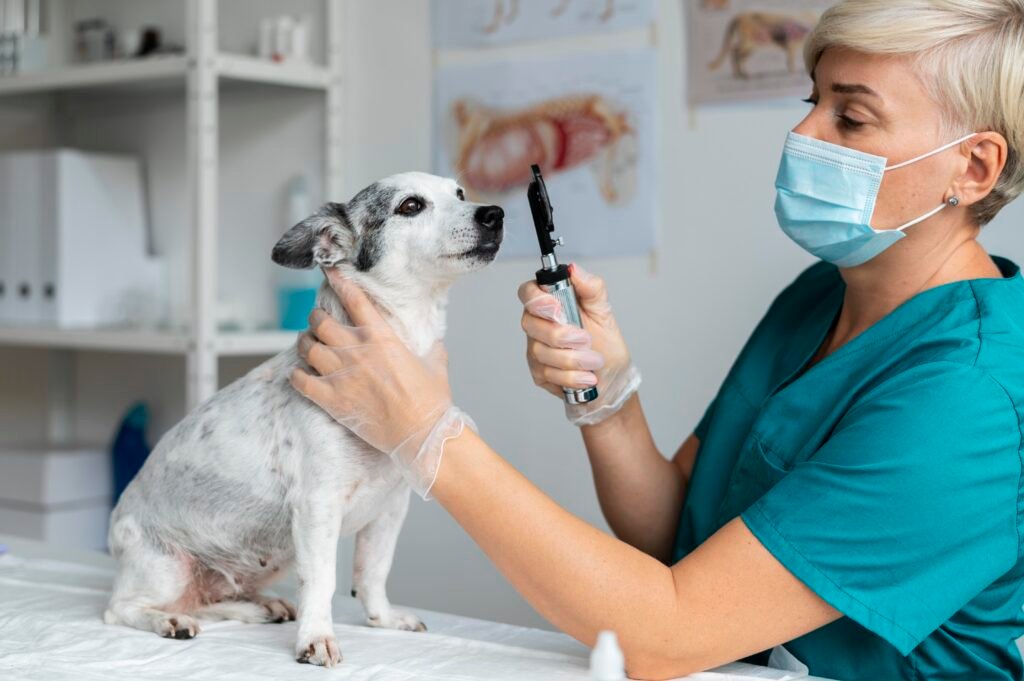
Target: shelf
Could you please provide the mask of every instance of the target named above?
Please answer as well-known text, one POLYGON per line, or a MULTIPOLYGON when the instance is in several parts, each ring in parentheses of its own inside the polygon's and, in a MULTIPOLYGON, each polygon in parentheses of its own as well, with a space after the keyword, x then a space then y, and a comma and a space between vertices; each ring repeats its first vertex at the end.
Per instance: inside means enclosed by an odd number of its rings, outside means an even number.
POLYGON ((63 90, 93 88, 157 82, 184 78, 189 63, 185 56, 171 56, 150 59, 74 65, 9 76, 0 77, 0 95, 32 93, 63 90))
MULTIPOLYGON (((164 84, 183 84, 192 64, 187 56, 167 56, 146 59, 72 65, 16 75, 0 77, 0 96, 17 94, 40 93, 69 90, 100 89, 150 88, 164 84)), ((277 63, 249 56, 223 53, 217 57, 215 70, 223 80, 319 90, 326 90, 330 83, 329 69, 321 66, 305 63, 277 63)))
POLYGON ((11 327, 0 327, 0 345, 28 347, 45 347, 55 349, 106 351, 151 354, 184 354, 189 348, 189 340, 185 334, 170 331, 142 330, 123 328, 93 329, 64 329, 53 327, 11 327))
MULTIPOLYGON (((192 347, 192 341, 185 332, 150 330, 139 330, 127 328, 87 329, 64 329, 53 327, 36 327, 0 326, 0 346, 29 347, 74 350, 170 355, 185 355, 192 347)), ((215 345, 216 355, 224 357, 254 357, 274 355, 290 347, 295 343, 298 332, 270 330, 253 332, 225 332, 218 334, 215 345)))
POLYGON ((314 64, 297 62, 289 63, 278 63, 251 56, 231 54, 220 54, 217 61, 217 70, 221 78, 234 80, 317 90, 326 90, 330 83, 330 74, 328 69, 314 64))
POLYGON ((241 332, 223 332, 218 335, 216 346, 217 354, 222 357, 243 356, 267 356, 276 354, 294 345, 300 332, 294 331, 273 331, 241 332))

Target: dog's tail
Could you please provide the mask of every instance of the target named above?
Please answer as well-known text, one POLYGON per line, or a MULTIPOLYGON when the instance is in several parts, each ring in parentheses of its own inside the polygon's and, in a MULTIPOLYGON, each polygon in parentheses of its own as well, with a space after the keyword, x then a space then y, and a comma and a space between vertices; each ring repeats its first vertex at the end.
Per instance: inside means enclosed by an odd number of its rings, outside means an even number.
POLYGON ((709 71, 715 71, 723 64, 729 53, 738 30, 739 22, 739 16, 735 16, 729 23, 724 34, 722 46, 720 53, 708 66, 709 71))

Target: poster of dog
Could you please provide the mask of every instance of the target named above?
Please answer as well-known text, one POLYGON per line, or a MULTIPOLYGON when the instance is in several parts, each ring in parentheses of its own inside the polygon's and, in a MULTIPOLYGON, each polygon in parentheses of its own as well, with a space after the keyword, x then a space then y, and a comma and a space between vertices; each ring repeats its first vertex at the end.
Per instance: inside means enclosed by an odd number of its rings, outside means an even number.
POLYGON ((687 26, 688 100, 690 105, 759 99, 773 99, 791 96, 808 97, 811 84, 803 66, 803 46, 822 12, 833 4, 833 0, 680 0, 684 3, 687 26))
POLYGON ((441 65, 435 83, 436 172, 457 178, 472 200, 501 204, 506 209, 506 236, 500 257, 538 257, 538 248, 526 196, 531 164, 538 164, 543 171, 555 212, 556 229, 565 240, 562 257, 644 255, 655 247, 656 164, 655 147, 655 56, 652 48, 640 48, 620 51, 484 63, 441 65))
POLYGON ((655 16, 655 0, 433 0, 434 45, 438 49, 455 49, 528 42, 559 38, 582 34, 613 32, 641 28, 651 25, 655 16))

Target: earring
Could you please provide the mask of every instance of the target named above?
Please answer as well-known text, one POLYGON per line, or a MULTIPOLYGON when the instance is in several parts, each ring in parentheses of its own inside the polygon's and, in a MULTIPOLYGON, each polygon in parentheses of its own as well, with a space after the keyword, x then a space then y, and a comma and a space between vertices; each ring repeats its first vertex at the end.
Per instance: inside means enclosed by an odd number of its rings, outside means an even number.
POLYGON ((948 200, 948 204, 952 207, 955 207, 959 205, 960 201, 958 197, 954 196, 948 200))

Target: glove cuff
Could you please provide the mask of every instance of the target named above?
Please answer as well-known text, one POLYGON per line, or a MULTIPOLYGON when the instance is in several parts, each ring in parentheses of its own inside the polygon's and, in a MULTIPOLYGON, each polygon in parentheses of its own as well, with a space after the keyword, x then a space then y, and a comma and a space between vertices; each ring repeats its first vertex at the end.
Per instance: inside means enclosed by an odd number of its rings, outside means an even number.
POLYGON ((625 403, 638 389, 642 381, 642 375, 635 365, 630 364, 626 369, 613 375, 607 386, 599 389, 599 398, 589 404, 575 405, 565 404, 566 418, 575 426, 594 425, 600 423, 619 411, 625 403))
POLYGON ((409 438, 392 453, 391 457, 399 467, 404 478, 416 494, 425 500, 430 500, 430 490, 436 480, 442 461, 445 443, 449 440, 458 437, 466 427, 476 430, 475 423, 467 414, 451 404, 432 425, 425 429, 426 433, 422 440, 415 435, 409 438), (417 449, 411 450, 414 442, 420 443, 417 449))

